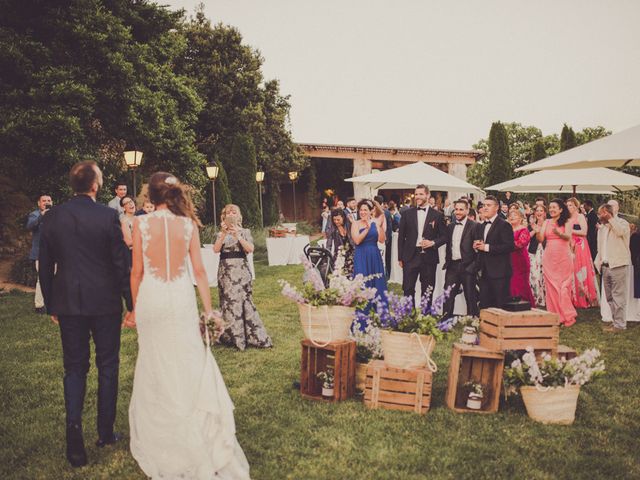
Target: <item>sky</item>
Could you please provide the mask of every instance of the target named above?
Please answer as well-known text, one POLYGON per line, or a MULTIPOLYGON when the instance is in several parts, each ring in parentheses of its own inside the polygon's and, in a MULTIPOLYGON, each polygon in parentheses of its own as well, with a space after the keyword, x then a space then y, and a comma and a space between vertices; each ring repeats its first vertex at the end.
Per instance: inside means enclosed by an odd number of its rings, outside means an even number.
MULTIPOLYGON (((266 79, 279 79, 282 94, 291 95, 291 129, 296 142, 448 149, 469 149, 480 139, 487 137, 492 121, 515 122, 539 127, 545 135, 560 132, 564 122, 577 131, 585 127, 601 125, 615 132, 640 124, 640 0, 451 0, 447 1, 423 0, 212 0, 203 2, 208 19, 237 27, 247 44, 259 50, 264 59, 263 72, 266 79)), ((159 2, 192 14, 200 0, 166 0, 159 2)))

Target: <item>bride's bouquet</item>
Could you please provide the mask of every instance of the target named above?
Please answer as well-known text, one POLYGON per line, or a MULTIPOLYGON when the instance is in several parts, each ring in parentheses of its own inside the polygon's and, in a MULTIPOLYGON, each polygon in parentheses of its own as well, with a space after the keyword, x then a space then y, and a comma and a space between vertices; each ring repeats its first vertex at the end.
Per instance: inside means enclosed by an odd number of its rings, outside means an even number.
POLYGON ((214 309, 208 316, 205 312, 200 315, 200 331, 202 338, 204 344, 207 345, 207 330, 209 334, 209 343, 216 343, 223 332, 223 329, 217 327, 216 322, 216 318, 222 322, 222 316, 220 312, 214 309))

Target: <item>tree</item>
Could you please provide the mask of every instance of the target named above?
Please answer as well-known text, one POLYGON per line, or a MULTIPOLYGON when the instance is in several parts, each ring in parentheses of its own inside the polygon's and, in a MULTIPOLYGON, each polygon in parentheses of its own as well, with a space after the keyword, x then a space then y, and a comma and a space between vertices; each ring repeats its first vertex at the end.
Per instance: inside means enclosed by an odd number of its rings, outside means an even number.
POLYGON ((573 148, 577 146, 577 142, 576 135, 572 128, 567 126, 566 122, 563 126, 560 137, 560 151, 564 151, 573 148))
POLYGON ((258 193, 256 180, 256 173, 257 169, 255 148, 251 137, 247 134, 237 134, 233 141, 230 158, 226 165, 227 172, 230 184, 234 186, 234 192, 232 196, 234 202, 240 209, 242 213, 244 221, 244 225, 253 227, 260 226, 260 212, 258 200, 258 193))
POLYGON ((530 158, 531 162, 543 159, 547 156, 545 148, 543 142, 539 139, 534 145, 531 151, 531 156, 530 158))
POLYGON ((509 144, 507 132, 503 124, 499 122, 494 122, 491 127, 489 135, 489 140, 488 144, 490 153, 486 172, 487 180, 490 185, 500 183, 510 179, 512 168, 510 159, 509 144))
POLYGON ((612 134, 612 132, 601 126, 595 127, 587 127, 580 131, 576 133, 576 137, 577 145, 581 145, 597 139, 605 137, 612 134))
POLYGON ((225 205, 233 203, 231 193, 229 187, 229 183, 226 171, 222 163, 216 159, 215 163, 219 168, 218 177, 216 180, 216 188, 215 192, 216 202, 216 211, 215 213, 216 219, 220 219, 220 212, 225 205))

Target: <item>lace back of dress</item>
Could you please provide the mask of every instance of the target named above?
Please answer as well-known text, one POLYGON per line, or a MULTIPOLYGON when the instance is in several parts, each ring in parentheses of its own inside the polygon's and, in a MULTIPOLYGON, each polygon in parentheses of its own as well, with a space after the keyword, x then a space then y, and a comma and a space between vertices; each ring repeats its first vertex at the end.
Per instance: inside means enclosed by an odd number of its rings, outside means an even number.
POLYGON ((165 210, 161 210, 141 217, 140 226, 143 243, 143 254, 145 271, 155 278, 163 282, 171 282, 176 280, 186 273, 187 256, 193 227, 191 221, 185 217, 177 216, 165 210))

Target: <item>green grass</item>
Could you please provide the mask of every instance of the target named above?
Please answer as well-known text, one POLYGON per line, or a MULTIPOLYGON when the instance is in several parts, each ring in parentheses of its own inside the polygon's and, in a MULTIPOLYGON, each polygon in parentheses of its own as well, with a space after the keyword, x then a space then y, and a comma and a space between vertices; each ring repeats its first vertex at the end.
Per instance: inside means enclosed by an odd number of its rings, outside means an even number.
MULTIPOLYGON (((383 410, 369 411, 357 399, 332 405, 303 400, 291 384, 299 375, 299 342, 301 335, 296 308, 280 296, 276 279, 300 280, 301 267, 268 267, 258 262, 255 300, 276 347, 271 350, 249 350, 243 353, 225 347, 215 347, 214 352, 236 407, 237 435, 251 465, 253 479, 341 479, 498 478, 517 477, 525 479, 640 478, 640 417, 638 353, 640 326, 616 335, 602 333, 597 310, 582 311, 577 325, 561 332, 561 342, 580 350, 593 346, 602 350, 607 366, 607 374, 582 390, 574 426, 545 426, 529 420, 519 399, 502 402, 499 413, 492 415, 457 414, 444 407, 444 398, 451 342, 438 343, 434 354, 439 370, 435 377, 431 410, 426 416, 383 410)), ((74 471, 64 459, 64 416, 61 350, 58 329, 44 317, 33 314, 32 295, 14 292, 0 295, 0 324, 3 334, 3 347, 0 353, 1 410, 0 427, 0 479, 54 479, 145 478, 129 453, 127 442, 100 450, 95 448, 96 372, 92 366, 85 406, 84 427, 90 465, 74 471)), ((123 331, 117 431, 128 433, 128 410, 137 345, 135 331, 123 331)))

